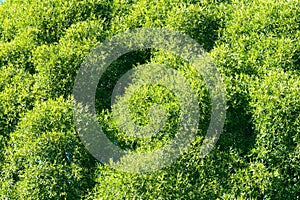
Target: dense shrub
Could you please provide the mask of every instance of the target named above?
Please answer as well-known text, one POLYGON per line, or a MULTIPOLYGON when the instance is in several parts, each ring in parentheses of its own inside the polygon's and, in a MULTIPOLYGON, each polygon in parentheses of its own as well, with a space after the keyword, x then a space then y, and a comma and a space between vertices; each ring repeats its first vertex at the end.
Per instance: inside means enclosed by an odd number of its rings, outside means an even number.
POLYGON ((55 98, 61 95, 67 96, 71 94, 74 80, 78 69, 83 61, 83 59, 96 44, 103 39, 104 35, 103 24, 105 23, 101 20, 88 20, 83 22, 79 22, 72 25, 66 30, 65 34, 59 41, 59 43, 48 45, 41 45, 34 51, 33 55, 34 65, 38 73, 35 76, 36 83, 35 84, 34 89, 40 99, 55 98))
MULTIPOLYGON (((294 74, 298 71, 297 58, 299 45, 296 41, 299 35, 298 18, 295 13, 299 12, 295 2, 271 2, 255 1, 251 3, 237 2, 230 4, 219 4, 219 16, 214 16, 217 26, 216 33, 220 32, 217 44, 212 51, 216 63, 223 74, 227 88, 228 102, 227 118, 223 135, 220 139, 214 152, 204 159, 198 158, 196 152, 191 155, 186 155, 173 165, 154 174, 132 175, 124 174, 113 171, 101 174, 94 192, 97 194, 91 198, 112 198, 116 194, 117 198, 150 199, 212 199, 220 197, 227 199, 239 198, 243 199, 250 198, 260 199, 267 198, 273 199, 284 197, 293 198, 298 195, 295 191, 299 190, 295 180, 299 181, 299 177, 295 169, 289 171, 290 181, 280 182, 278 177, 286 178, 288 172, 279 172, 275 166, 269 161, 262 162, 254 152, 262 150, 258 142, 261 136, 260 129, 256 127, 259 122, 255 120, 257 105, 251 103, 255 98, 252 94, 264 79, 258 82, 256 80, 262 78, 271 71, 280 68, 286 71, 294 70, 294 74), (112 182, 112 189, 108 190, 101 182, 112 182), (287 191, 281 183, 289 184, 291 188, 287 191), (238 10, 242 4, 244 12, 238 10), (259 10, 267 16, 259 15, 259 10), (269 165, 273 166, 274 170, 270 170, 269 165), (275 23, 278 29, 272 28, 275 23), (189 169, 184 168, 189 165, 189 169), (224 14, 220 11, 228 13, 224 14)), ((165 17, 158 18, 151 14, 148 19, 146 14, 137 14, 133 11, 128 14, 130 20, 124 20, 125 27, 163 26, 177 30, 182 30, 181 20, 184 21, 184 16, 174 14, 181 19, 165 22, 165 17)), ((181 68, 182 64, 164 52, 154 52, 152 62, 164 63, 177 69, 181 68)), ((207 37, 212 37, 211 32, 205 32, 197 31, 196 39, 201 42, 201 40, 207 42, 207 37)), ((286 150, 287 157, 281 159, 297 162, 297 153, 300 150, 294 149, 291 154, 296 158, 292 158, 286 150)), ((155 5, 146 8, 144 13, 150 13, 156 9, 155 5)), ((264 92, 268 95, 262 98, 271 105, 274 105, 268 98, 269 94, 264 92)), ((192 25, 185 31, 193 36, 192 25)), ((293 123, 286 126, 295 128, 292 117, 287 117, 293 123)), ((189 21, 193 24, 191 16, 193 12, 189 12, 189 21)), ((297 92, 293 92, 292 98, 297 98, 297 92)), ((107 168, 100 167, 101 171, 107 171, 107 168)), ((287 84, 296 89, 296 85, 287 84)), ((200 141, 193 148, 199 147, 200 141)), ((298 117, 295 111, 292 116, 298 117)), ((195 6, 185 6, 190 9, 195 6)), ((262 114, 259 119, 265 119, 262 114)), ((271 130, 265 130, 268 135, 271 130)), ((189 74, 185 67, 184 72, 189 74)), ((281 143, 286 147, 290 145, 281 143)), ((184 10, 184 5, 179 11, 184 10)), ((295 80, 300 79, 295 75, 295 80)), ((177 18, 173 16, 169 19, 177 18)), ((279 125, 282 120, 278 120, 279 125)), ((276 75, 272 76, 274 80, 276 75)))
POLYGON ((1 169, 3 160, 2 155, 5 148, 6 143, 10 133, 14 130, 22 114, 33 107, 34 95, 30 92, 32 91, 33 81, 32 76, 28 72, 21 68, 17 68, 13 66, 9 65, 10 66, 4 66, 1 68, 0 79, 0 146, 1 150, 0 155, 0 171, 1 169))
MULTIPOLYGON (((115 0, 111 1, 85 0, 45 0, 41 1, 5 0, 0 7, 0 199, 7 199, 222 199, 299 199, 300 164, 300 115, 299 101, 300 79, 299 74, 300 58, 300 5, 298 0, 281 1, 269 0, 238 0, 229 1, 203 0, 199 1, 187 0, 161 0, 157 1, 135 0, 115 0), (204 158, 200 156, 200 147, 208 126, 211 106, 210 98, 205 83, 188 62, 166 51, 158 49, 143 49, 123 55, 112 64, 100 79, 96 95, 96 106, 98 118, 105 132, 114 143, 124 149, 139 151, 151 151, 160 147, 175 137, 178 130, 179 114, 181 107, 177 97, 167 88, 160 85, 129 85, 123 97, 117 98, 117 104, 111 108, 110 104, 114 86, 124 73, 133 68, 138 68, 145 64, 164 64, 177 71, 180 75, 184 76, 196 95, 199 105, 200 116, 196 139, 182 156, 169 166, 154 172, 146 173, 128 173, 119 171, 94 160, 84 147, 78 137, 73 123, 71 94, 74 81, 81 63, 91 50, 104 40, 115 34, 138 27, 162 27, 184 33, 191 36, 209 52, 224 80, 226 87, 227 111, 223 133, 211 153, 204 158), (136 138, 126 134, 120 126, 120 119, 114 112, 122 113, 125 106, 129 106, 129 115, 133 122, 142 126, 152 123, 150 106, 160 104, 162 110, 166 110, 168 118, 161 132, 151 138, 136 138)), ((160 113, 154 113, 154 117, 160 119, 160 113)), ((148 71, 151 76, 155 72, 148 71)))
POLYGON ((111 27, 113 33, 140 27, 164 27, 172 30, 181 31, 187 34, 201 44, 206 50, 210 50, 213 46, 218 34, 219 27, 222 26, 222 19, 224 16, 215 4, 208 1, 197 2, 199 1, 179 1, 175 0, 147 1, 144 0, 133 3, 119 3, 114 7, 121 13, 116 13, 116 17, 112 20, 111 27))
POLYGON ((78 1, 74 0, 68 1, 62 1, 58 0, 52 1, 45 1, 39 2, 37 1, 9 0, 2 4, 1 18, 2 20, 1 27, 2 33, 1 31, 2 40, 7 41, 13 40, 15 36, 25 31, 30 27, 37 29, 36 36, 39 42, 43 44, 58 42, 60 37, 64 35, 66 29, 76 22, 83 21, 96 17, 97 18, 109 18, 110 11, 109 3, 105 1, 95 1, 91 0, 85 1, 78 1), (23 7, 20 9, 20 4, 23 7))
POLYGON ((221 36, 216 47, 212 52, 217 56, 216 60, 222 67, 225 73, 244 73, 254 75, 264 73, 279 68, 287 70, 299 70, 299 44, 298 40, 299 36, 299 14, 300 10, 298 1, 274 1, 270 0, 264 1, 256 0, 258 1, 234 1, 231 5, 226 7, 227 12, 226 17, 226 26, 221 31, 221 36))
POLYGON ((10 139, 5 151, 5 162, 2 169, 1 176, 1 199, 79 199, 93 183, 92 177, 94 160, 84 147, 77 136, 73 125, 71 105, 72 107, 72 101, 60 98, 55 101, 51 100, 45 103, 37 104, 34 109, 24 115, 17 129, 10 135, 10 139))
POLYGON ((299 181, 300 176, 299 171, 299 153, 300 131, 299 127, 300 119, 300 103, 299 94, 300 90, 299 77, 290 73, 286 73, 273 71, 274 72, 269 72, 263 80, 256 80, 253 88, 251 88, 251 104, 254 108, 253 113, 253 118, 255 126, 256 138, 256 144, 251 153, 252 153, 253 160, 262 162, 268 171, 274 175, 268 178, 271 179, 272 188, 268 188, 268 196, 273 199, 279 196, 283 198, 292 199, 297 196, 300 190, 299 181))

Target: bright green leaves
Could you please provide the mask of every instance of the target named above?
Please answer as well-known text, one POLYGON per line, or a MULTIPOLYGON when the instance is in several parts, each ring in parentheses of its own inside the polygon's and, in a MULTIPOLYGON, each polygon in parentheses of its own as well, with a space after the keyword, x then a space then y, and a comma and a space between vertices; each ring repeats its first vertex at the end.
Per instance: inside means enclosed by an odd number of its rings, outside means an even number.
POLYGON ((18 69, 12 66, 4 66, 1 68, 0 79, 0 137, 2 138, 0 144, 1 150, 5 142, 9 135, 15 128, 22 114, 33 107, 34 95, 32 94, 32 90, 33 84, 32 75, 31 75, 23 69, 18 69))
POLYGON ((219 199, 299 199, 300 161, 299 71, 300 61, 300 6, 298 0, 277 1, 267 0, 217 1, 213 0, 193 1, 163 0, 155 1, 115 0, 111 1, 85 0, 50 0, 38 1, 6 0, 0 7, 0 182, 0 199, 79 199, 85 197, 89 199, 219 199), (112 91, 119 78, 133 66, 140 66, 145 63, 160 63, 177 70, 179 74, 183 75, 196 94, 199 102, 199 132, 188 153, 184 154, 172 165, 154 173, 136 174, 122 173, 101 165, 95 167, 95 162, 76 135, 72 115, 72 101, 68 99, 72 91, 73 83, 78 70, 85 56, 102 41, 115 34, 136 27, 161 27, 182 32, 189 35, 210 52, 219 71, 223 76, 227 94, 227 115, 223 133, 213 151, 205 158, 200 158, 200 147, 208 126, 211 107, 210 97, 202 77, 185 61, 167 52, 156 49, 140 50, 124 55, 110 66, 99 82, 96 95, 96 109, 99 113, 99 119, 110 139, 118 145, 129 150, 150 151, 163 145, 174 137, 178 127, 180 105, 176 96, 162 85, 145 85, 141 87, 131 86, 132 95, 124 98, 129 105, 130 115, 134 123, 144 126, 152 123, 151 116, 160 119, 166 110, 168 117, 164 130, 150 141, 146 138, 138 139, 130 137, 119 128, 110 109, 112 91), (157 104, 161 105, 158 113, 151 113, 151 107, 157 104))
POLYGON ((272 179, 273 187, 272 185, 271 193, 267 196, 274 197, 279 196, 287 198, 294 198, 299 190, 299 166, 295 163, 299 164, 299 160, 300 126, 300 102, 299 98, 300 88, 300 80, 299 76, 281 72, 270 72, 263 80, 255 82, 255 87, 251 88, 251 93, 252 99, 251 104, 254 108, 253 113, 253 118, 255 126, 256 136, 256 142, 255 147, 252 151, 255 159, 261 161, 268 169, 271 173, 277 173, 277 176, 272 179))
POLYGON ((79 199, 93 183, 92 177, 94 160, 81 143, 76 134, 73 124, 71 107, 72 101, 60 98, 55 101, 51 100, 45 103, 37 104, 35 108, 24 115, 15 132, 11 133, 10 139, 5 151, 5 162, 2 169, 1 178, 1 198, 32 199, 79 199))
POLYGON ((259 74, 264 74, 269 70, 274 70, 278 68, 289 70, 300 69, 295 63, 297 50, 299 47, 299 3, 292 1, 259 1, 234 2, 233 5, 226 7, 228 13, 225 27, 221 31, 221 36, 218 42, 217 48, 212 51, 216 58, 216 62, 220 64, 226 73, 245 73, 250 75, 259 74))
POLYGON ((88 54, 90 50, 96 46, 97 42, 104 38, 103 21, 93 20, 83 22, 79 22, 73 25, 66 31, 65 36, 60 39, 58 43, 50 45, 43 45, 37 48, 33 55, 34 64, 38 73, 35 76, 36 81, 35 88, 36 92, 41 99, 53 98, 62 95, 66 96, 70 94, 72 89, 76 73, 83 61, 84 57, 88 54))
POLYGON ((178 99, 174 93, 163 86, 147 84, 142 86, 132 85, 126 89, 126 92, 122 99, 118 99, 113 108, 115 113, 101 116, 102 120, 104 120, 105 116, 108 121, 101 121, 109 125, 108 134, 116 140, 115 142, 122 147, 140 151, 153 150, 159 148, 169 140, 173 138, 178 130, 179 123, 181 119, 179 114, 180 110, 178 99), (135 136, 135 125, 141 128, 140 132, 144 132, 149 134, 138 137, 135 136), (122 113, 128 111, 130 112, 127 115, 122 113), (122 130, 122 125, 125 126, 122 130))
POLYGON ((23 33, 29 27, 39 30, 37 37, 41 44, 58 42, 61 36, 63 36, 67 28, 68 28, 73 24, 80 21, 84 21, 90 19, 103 19, 109 17, 109 3, 105 1, 93 1, 95 0, 81 1, 72 0, 70 1, 62 1, 58 0, 37 2, 39 1, 9 1, 4 4, 0 12, 2 24, 0 22, 0 30, 3 29, 2 37, 5 41, 13 39, 15 35, 23 33))

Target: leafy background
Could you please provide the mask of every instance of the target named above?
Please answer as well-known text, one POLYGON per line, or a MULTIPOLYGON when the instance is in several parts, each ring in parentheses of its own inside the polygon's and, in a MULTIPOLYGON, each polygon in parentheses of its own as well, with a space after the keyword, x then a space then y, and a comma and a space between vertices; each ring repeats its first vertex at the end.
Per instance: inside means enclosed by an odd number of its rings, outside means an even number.
POLYGON ((136 0, 66 0, 5 0, 0 6, 0 170, 0 199, 300 199, 300 77, 299 73, 300 67, 300 2, 296 0, 281 1, 273 0, 203 0, 199 1, 187 0, 160 0, 156 1, 136 0), (213 151, 205 159, 199 156, 200 147, 209 121, 210 101, 204 82, 185 61, 167 52, 157 49, 146 49, 126 54, 113 63, 101 79, 97 91, 97 113, 99 120, 109 138, 122 147, 145 151, 162 145, 176 134, 178 119, 178 102, 170 92, 156 86, 150 86, 143 90, 131 85, 131 90, 137 90, 132 97, 125 99, 135 105, 130 111, 137 123, 147 124, 148 107, 158 102, 170 112, 164 131, 150 141, 142 139, 129 138, 116 126, 109 103, 113 87, 122 74, 133 67, 146 63, 162 63, 168 65, 184 75, 197 94, 201 114, 200 119, 199 133, 189 152, 183 155, 171 165, 153 173, 135 174, 119 172, 95 160, 84 147, 80 141, 74 126, 72 111, 73 100, 71 95, 73 83, 81 63, 86 55, 102 41, 115 34, 137 27, 163 27, 188 34, 207 50, 214 61, 226 84, 227 116, 223 133, 213 151))

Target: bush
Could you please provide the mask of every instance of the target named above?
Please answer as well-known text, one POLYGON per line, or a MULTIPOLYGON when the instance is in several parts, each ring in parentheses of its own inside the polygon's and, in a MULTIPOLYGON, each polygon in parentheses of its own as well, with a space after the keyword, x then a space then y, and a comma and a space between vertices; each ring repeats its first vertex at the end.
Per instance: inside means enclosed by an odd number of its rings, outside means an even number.
POLYGON ((227 12, 225 26, 220 32, 220 36, 216 48, 212 51, 216 58, 216 62, 220 64, 225 73, 229 75, 236 73, 243 73, 251 75, 258 75, 268 73, 269 70, 275 70, 279 68, 286 70, 299 70, 299 42, 297 42, 299 35, 299 3, 296 1, 264 1, 258 0, 256 1, 234 1, 231 5, 226 7, 227 12))
POLYGON ((251 153, 253 160, 262 162, 267 170, 274 175, 270 177, 272 185, 267 191, 270 198, 273 199, 279 196, 283 198, 291 199, 297 196, 300 188, 298 183, 299 181, 299 154, 300 128, 299 130, 300 118, 299 94, 300 90, 299 77, 289 73, 277 72, 271 72, 262 80, 256 80, 255 87, 251 88, 251 104, 254 108, 253 113, 253 118, 255 126, 256 138, 256 144, 251 153))
POLYGON ((28 72, 21 68, 16 68, 10 65, 8 66, 4 66, 1 68, 0 79, 0 146, 1 150, 0 155, 0 169, 2 168, 2 164, 3 160, 2 154, 10 134, 10 133, 14 131, 20 117, 28 110, 32 109, 33 105, 34 97, 31 92, 33 84, 32 76, 28 72))
POLYGON ((92 179, 94 160, 84 147, 77 136, 76 132, 73 125, 71 105, 72 107, 72 101, 60 98, 55 101, 51 100, 45 103, 37 104, 33 110, 26 113, 23 117, 17 129, 11 135, 5 151, 5 162, 2 169, 1 178, 1 199, 79 199, 93 183, 92 179))
MULTIPOLYGON (((7 199, 222 199, 299 199, 299 167, 300 153, 299 122, 299 73, 300 59, 299 26, 300 6, 297 0, 282 1, 262 0, 221 1, 211 0, 193 1, 195 0, 126 1, 70 0, 66 1, 50 0, 37 1, 5 0, 0 6, 0 167, 0 199, 7 199), (179 111, 182 107, 176 95, 161 85, 129 85, 122 97, 117 98, 117 104, 111 108, 110 103, 114 86, 123 74, 133 68, 138 69, 143 64, 164 64, 175 70, 185 78, 195 93, 199 103, 200 115, 196 139, 185 153, 170 165, 151 173, 128 173, 119 171, 95 161, 87 151, 77 136, 72 117, 72 87, 79 68, 84 58, 90 51, 104 40, 115 34, 138 27, 160 27, 181 32, 191 36, 209 52, 224 80, 226 87, 227 111, 223 133, 211 153, 204 158, 200 156, 200 147, 208 126, 211 107, 211 101, 205 83, 188 62, 166 51, 158 49, 141 49, 122 56, 113 63, 99 80, 96 96, 96 109, 99 121, 108 137, 123 149, 147 152, 162 146, 176 136, 180 119, 179 111), (156 104, 160 104, 158 111, 166 110, 168 115, 165 125, 158 134, 152 137, 136 138, 126 134, 120 125, 122 118, 118 118, 118 113, 122 115, 125 105, 129 107, 128 117, 143 128, 152 123, 151 118, 160 119, 161 111, 151 116, 150 107, 156 104)), ((148 74, 153 75, 154 71, 149 70, 148 74)))
POLYGON ((76 73, 83 61, 83 59, 96 44, 103 39, 105 34, 103 28, 104 21, 98 20, 88 20, 83 22, 79 22, 72 25, 66 30, 65 34, 59 41, 59 43, 48 45, 41 45, 34 51, 33 55, 34 65, 38 73, 35 74, 36 83, 35 84, 34 89, 40 99, 43 100, 50 98, 55 98, 63 95, 66 97, 71 94, 74 80, 76 76, 76 73))

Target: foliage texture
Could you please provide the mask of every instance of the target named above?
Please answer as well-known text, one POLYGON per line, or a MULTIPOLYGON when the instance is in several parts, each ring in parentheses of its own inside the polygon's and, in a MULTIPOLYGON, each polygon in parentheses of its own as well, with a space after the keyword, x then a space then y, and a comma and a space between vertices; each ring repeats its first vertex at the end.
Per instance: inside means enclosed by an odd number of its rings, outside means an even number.
POLYGON ((199 0, 159 0, 155 1, 137 0, 6 0, 0 4, 0 185, 0 199, 262 199, 300 199, 300 194, 300 2, 296 0, 199 0), (200 43, 213 59, 226 84, 227 113, 224 130, 217 144, 211 153, 204 158, 200 156, 200 147, 208 126, 211 106, 209 94, 203 80, 186 61, 168 52, 158 49, 143 49, 126 54, 112 63, 99 82, 96 95, 97 118, 110 139, 124 149, 139 151, 150 151, 161 146, 176 135, 178 128, 180 105, 175 95, 164 87, 157 85, 129 86, 124 98, 118 102, 118 108, 130 104, 130 115, 135 123, 145 127, 149 122, 149 109, 151 105, 158 104, 167 111, 167 121, 161 132, 152 138, 131 138, 119 128, 110 105, 113 89, 119 78, 127 71, 146 63, 166 64, 185 77, 197 96, 200 111, 198 133, 190 149, 171 165, 152 173, 128 173, 117 171, 101 163, 91 156, 81 142, 76 131, 72 114, 72 87, 79 68, 85 57, 94 47, 113 35, 136 27, 162 27, 187 34, 200 43))

